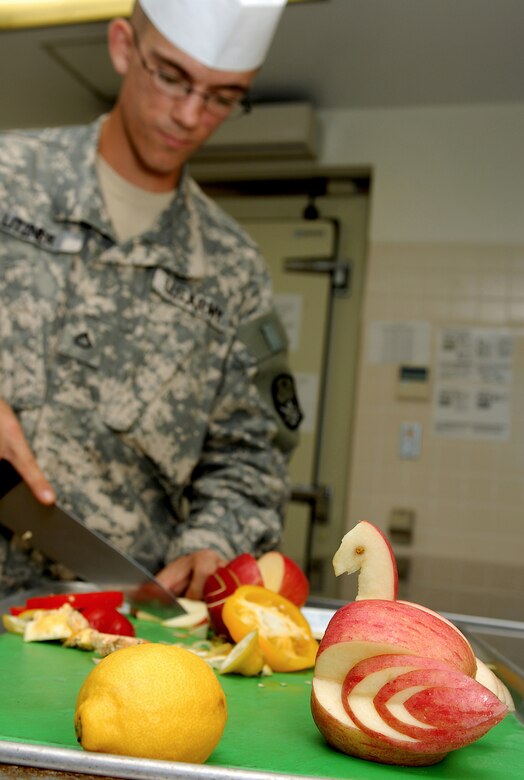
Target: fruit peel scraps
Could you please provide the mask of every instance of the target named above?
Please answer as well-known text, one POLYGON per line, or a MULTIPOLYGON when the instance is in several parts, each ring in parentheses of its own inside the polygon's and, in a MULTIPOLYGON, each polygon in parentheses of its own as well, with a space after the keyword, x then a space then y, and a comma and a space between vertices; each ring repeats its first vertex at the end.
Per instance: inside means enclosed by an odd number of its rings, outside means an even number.
POLYGON ((138 637, 104 633, 92 628, 81 612, 75 609, 68 603, 64 603, 61 607, 54 609, 31 609, 23 611, 17 615, 3 614, 2 621, 5 628, 8 632, 22 635, 24 642, 49 641, 61 641, 65 647, 75 647, 83 650, 94 651, 103 657, 117 649, 131 645, 145 643, 147 640, 138 637))

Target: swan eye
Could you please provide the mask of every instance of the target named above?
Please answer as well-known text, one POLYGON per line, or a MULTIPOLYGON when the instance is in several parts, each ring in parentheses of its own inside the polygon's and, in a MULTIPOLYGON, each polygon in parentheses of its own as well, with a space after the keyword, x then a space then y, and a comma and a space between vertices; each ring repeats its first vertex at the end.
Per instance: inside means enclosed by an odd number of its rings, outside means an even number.
POLYGON ((358 555, 363 555, 365 551, 365 548, 362 546, 357 546, 355 549, 355 553, 358 555))

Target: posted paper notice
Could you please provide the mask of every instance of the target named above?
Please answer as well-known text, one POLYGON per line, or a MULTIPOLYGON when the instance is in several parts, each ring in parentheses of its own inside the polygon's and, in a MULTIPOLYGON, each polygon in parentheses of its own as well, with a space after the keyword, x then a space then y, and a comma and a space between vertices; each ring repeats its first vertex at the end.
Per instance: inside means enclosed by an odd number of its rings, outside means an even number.
POLYGON ((511 390, 512 386, 514 342, 511 332, 499 329, 449 327, 441 330, 437 339, 437 354, 433 403, 433 426, 435 434, 443 436, 503 440, 508 438, 510 433, 511 390))

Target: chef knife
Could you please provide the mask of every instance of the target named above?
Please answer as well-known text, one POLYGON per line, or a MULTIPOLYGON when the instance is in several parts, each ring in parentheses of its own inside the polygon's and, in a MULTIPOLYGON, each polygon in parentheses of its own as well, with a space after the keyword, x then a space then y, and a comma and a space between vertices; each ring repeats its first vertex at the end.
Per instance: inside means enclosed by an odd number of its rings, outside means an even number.
POLYGON ((87 528, 82 522, 58 505, 47 506, 40 503, 10 464, 4 460, 0 460, 0 524, 30 541, 31 545, 55 561, 63 564, 73 571, 77 576, 106 590, 121 590, 131 607, 150 610, 163 617, 185 614, 185 610, 171 593, 159 583, 151 573, 131 557, 118 549, 100 534, 87 528))

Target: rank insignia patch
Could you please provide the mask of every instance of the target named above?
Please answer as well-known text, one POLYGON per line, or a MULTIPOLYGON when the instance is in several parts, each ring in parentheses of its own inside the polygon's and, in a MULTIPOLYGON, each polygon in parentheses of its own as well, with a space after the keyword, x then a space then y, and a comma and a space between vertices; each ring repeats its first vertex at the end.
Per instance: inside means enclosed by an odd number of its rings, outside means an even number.
POLYGON ((272 396, 275 408, 287 428, 291 430, 296 430, 304 417, 298 401, 294 380, 291 374, 279 374, 273 380, 271 387, 272 396))

